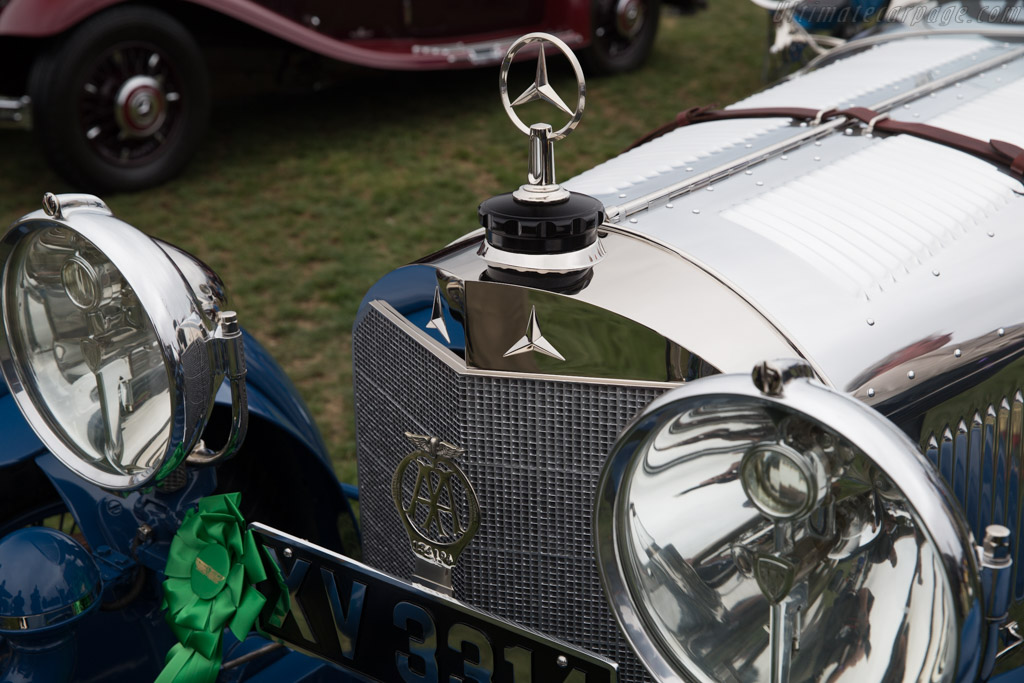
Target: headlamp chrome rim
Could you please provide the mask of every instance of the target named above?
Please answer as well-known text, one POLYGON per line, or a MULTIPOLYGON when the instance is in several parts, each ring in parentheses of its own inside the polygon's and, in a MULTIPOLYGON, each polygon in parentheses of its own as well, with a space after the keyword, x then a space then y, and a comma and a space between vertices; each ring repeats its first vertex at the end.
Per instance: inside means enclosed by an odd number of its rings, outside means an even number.
MULTIPOLYGON (((101 200, 90 196, 66 195, 55 199, 57 210, 35 211, 15 222, 0 240, 0 297, 4 327, 10 329, 11 316, 8 283, 11 258, 20 243, 42 230, 61 228, 73 231, 89 242, 114 264, 139 300, 157 341, 167 377, 171 409, 168 446, 157 464, 143 472, 121 473, 103 471, 91 465, 60 436, 52 418, 36 404, 19 358, 6 334, 0 337, 0 367, 17 404, 46 447, 79 476, 103 488, 114 490, 132 490, 146 485, 165 474, 187 456, 199 439, 213 403, 198 392, 212 396, 210 389, 186 375, 182 366, 185 353, 195 345, 206 343, 213 333, 214 325, 203 313, 188 284, 168 254, 153 239, 115 217, 101 200), (64 212, 60 210, 60 199, 65 199, 64 212)), ((192 354, 205 356, 207 351, 197 348, 192 354)))
POLYGON ((957 662, 949 677, 973 678, 979 664, 972 654, 986 638, 980 625, 981 597, 974 543, 959 510, 943 481, 914 445, 894 424, 867 406, 814 381, 800 379, 787 383, 783 397, 766 396, 755 388, 747 375, 719 375, 701 379, 672 391, 651 403, 624 431, 605 464, 598 483, 593 522, 594 545, 598 569, 611 609, 625 637, 656 681, 670 682, 698 680, 712 683, 716 680, 703 672, 695 662, 677 663, 666 651, 637 601, 626 578, 627 568, 620 548, 627 536, 626 484, 635 459, 642 456, 648 439, 680 414, 680 404, 698 399, 714 400, 735 398, 758 401, 770 407, 782 407, 811 416, 845 436, 864 453, 886 453, 884 462, 877 462, 880 471, 901 489, 921 520, 927 520, 924 530, 940 555, 955 608, 955 633, 959 636, 957 662))

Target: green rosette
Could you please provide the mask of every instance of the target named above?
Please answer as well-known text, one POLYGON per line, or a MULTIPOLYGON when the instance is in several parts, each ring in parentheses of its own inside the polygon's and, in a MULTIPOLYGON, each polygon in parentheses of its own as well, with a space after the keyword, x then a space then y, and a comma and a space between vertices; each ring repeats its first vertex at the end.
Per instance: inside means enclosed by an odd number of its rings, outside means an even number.
MULTIPOLYGON (((165 667, 155 683, 214 683, 221 666, 223 629, 227 626, 239 640, 245 640, 267 600, 254 586, 268 578, 259 550, 238 509, 241 494, 233 493, 208 497, 199 501, 197 508, 189 511, 171 544, 165 574, 163 607, 169 625, 179 641, 168 654, 165 667)), ((288 610, 288 596, 276 566, 272 578, 283 588, 273 613, 282 615, 288 610)))

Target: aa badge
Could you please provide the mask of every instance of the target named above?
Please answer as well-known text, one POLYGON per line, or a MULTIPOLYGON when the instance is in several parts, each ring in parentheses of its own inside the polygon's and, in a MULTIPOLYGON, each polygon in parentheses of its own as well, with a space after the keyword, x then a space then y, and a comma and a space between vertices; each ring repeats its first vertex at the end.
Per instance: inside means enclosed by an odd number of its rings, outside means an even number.
POLYGON ((477 532, 480 522, 480 509, 477 497, 468 479, 454 459, 465 450, 435 437, 418 435, 406 432, 406 436, 416 448, 399 463, 392 480, 393 499, 417 557, 449 570, 455 565, 459 556, 477 532))

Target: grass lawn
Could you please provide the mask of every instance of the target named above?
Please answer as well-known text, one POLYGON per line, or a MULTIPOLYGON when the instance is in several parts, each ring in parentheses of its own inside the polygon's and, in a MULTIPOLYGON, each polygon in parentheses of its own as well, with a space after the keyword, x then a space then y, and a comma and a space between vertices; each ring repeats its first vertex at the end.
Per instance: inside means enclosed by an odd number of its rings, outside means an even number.
MULTIPOLYGON (((474 71, 417 74, 357 70, 329 89, 301 95, 274 93, 220 99, 202 150, 180 179, 148 192, 103 197, 119 218, 198 255, 223 276, 242 322, 277 358, 311 407, 342 479, 355 481, 350 328, 363 293, 384 273, 437 249, 476 227, 476 207, 486 197, 514 189, 526 179, 527 139, 513 128, 499 104, 496 66, 474 71)), ((618 153, 635 139, 691 105, 726 104, 760 88, 761 62, 766 40, 766 14, 745 0, 709 0, 710 9, 690 17, 664 11, 654 53, 645 68, 625 76, 589 79, 586 113, 576 133, 557 145, 558 177, 564 180, 618 153)), ((0 221, 7 223, 39 207, 44 191, 70 191, 48 168, 27 134, 0 130, 0 221)), ((571 107, 573 83, 561 77, 553 83, 571 107)), ((518 65, 512 73, 528 84, 532 68, 518 65)), ((522 118, 536 121, 528 110, 522 118)))

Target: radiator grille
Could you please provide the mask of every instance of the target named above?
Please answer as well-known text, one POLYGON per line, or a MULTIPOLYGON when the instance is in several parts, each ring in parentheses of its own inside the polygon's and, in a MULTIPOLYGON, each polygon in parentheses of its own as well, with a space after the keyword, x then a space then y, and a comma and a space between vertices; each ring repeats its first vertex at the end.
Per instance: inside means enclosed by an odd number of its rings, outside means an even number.
POLYGON ((402 434, 407 431, 439 437, 466 449, 458 460, 479 497, 482 514, 481 528, 458 562, 453 577, 457 599, 613 659, 620 665, 620 681, 631 683, 650 680, 621 635, 607 605, 597 573, 591 538, 592 503, 602 463, 626 423, 665 388, 459 374, 372 307, 356 328, 353 341, 361 515, 365 561, 382 570, 408 580, 414 563, 409 542, 391 501, 390 480, 400 460, 414 449, 402 434))
POLYGON ((946 425, 940 433, 928 435, 924 454, 936 467, 961 505, 970 529, 979 543, 984 537, 984 530, 990 524, 1000 524, 1008 527, 1013 534, 1014 562, 1013 596, 1016 601, 1024 600, 1024 547, 1020 533, 1024 508, 1021 498, 1020 464, 1024 458, 1024 395, 1018 390, 955 424, 946 425))

